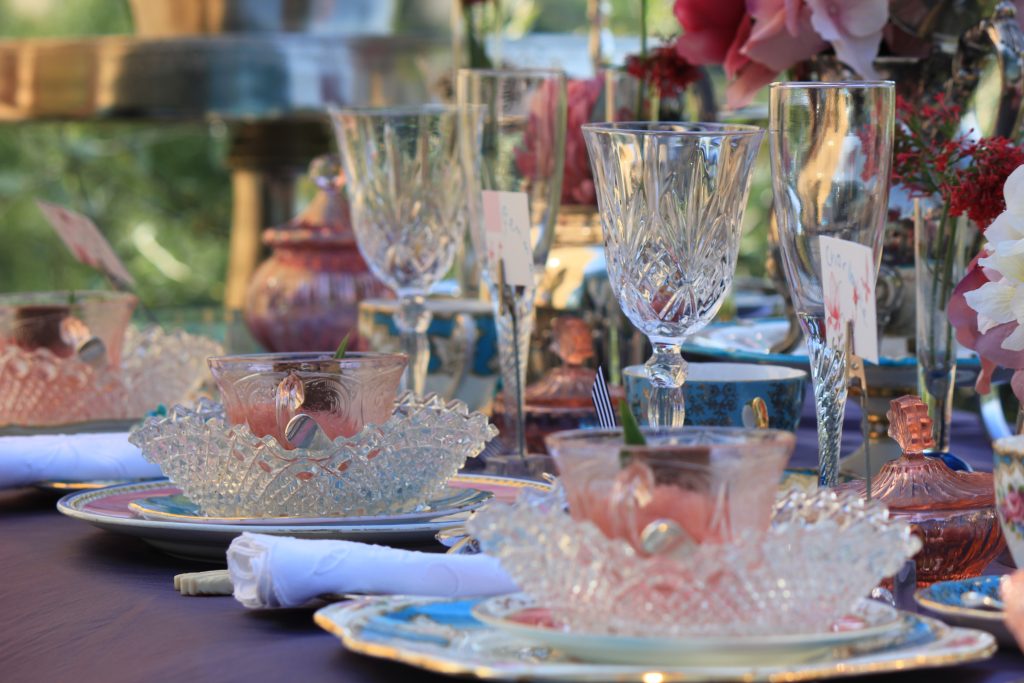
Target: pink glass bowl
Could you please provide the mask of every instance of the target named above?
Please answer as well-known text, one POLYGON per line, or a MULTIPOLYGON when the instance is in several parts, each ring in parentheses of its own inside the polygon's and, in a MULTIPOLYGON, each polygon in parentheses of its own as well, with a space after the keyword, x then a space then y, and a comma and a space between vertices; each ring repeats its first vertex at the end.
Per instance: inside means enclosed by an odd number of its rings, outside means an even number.
POLYGON ((302 413, 311 417, 329 439, 354 436, 368 424, 382 424, 391 416, 407 358, 401 354, 351 353, 339 360, 329 352, 310 352, 224 356, 207 359, 209 366, 223 399, 227 421, 231 424, 246 424, 256 437, 272 436, 287 449, 292 445, 286 437, 286 430, 291 420, 302 413))
POLYGON ((125 332, 137 302, 135 295, 109 291, 53 291, 0 294, 0 350, 10 347, 17 347, 26 352, 46 350, 58 358, 71 358, 88 342, 98 340, 102 343, 107 362, 113 366, 119 365, 125 332))
POLYGON ((763 533, 769 526, 778 482, 795 444, 794 434, 785 431, 708 427, 644 429, 647 446, 623 446, 622 430, 579 430, 549 435, 546 444, 556 463, 573 518, 593 522, 607 538, 625 539, 642 555, 672 553, 694 545, 729 542, 745 532, 763 533))

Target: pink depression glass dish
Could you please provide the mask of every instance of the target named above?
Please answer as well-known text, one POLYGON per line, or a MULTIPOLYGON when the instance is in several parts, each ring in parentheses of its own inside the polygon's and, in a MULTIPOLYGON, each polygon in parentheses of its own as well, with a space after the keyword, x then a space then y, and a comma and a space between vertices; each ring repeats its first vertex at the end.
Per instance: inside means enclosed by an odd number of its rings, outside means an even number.
POLYGON ((768 529, 779 480, 795 444, 794 434, 779 430, 758 430, 723 427, 681 427, 644 429, 647 446, 623 446, 622 430, 580 430, 556 433, 547 438, 548 451, 553 454, 574 520, 590 520, 607 538, 627 540, 634 550, 642 555, 670 553, 705 543, 726 543, 746 533, 761 533, 768 529))
POLYGON ((354 436, 368 424, 382 424, 391 416, 407 358, 401 354, 351 353, 338 360, 329 352, 308 352, 225 356, 209 358, 208 364, 222 396, 227 423, 237 425, 246 424, 256 437, 272 436, 283 446, 290 449, 291 443, 286 437, 286 430, 291 420, 301 414, 310 416, 329 439, 354 436))

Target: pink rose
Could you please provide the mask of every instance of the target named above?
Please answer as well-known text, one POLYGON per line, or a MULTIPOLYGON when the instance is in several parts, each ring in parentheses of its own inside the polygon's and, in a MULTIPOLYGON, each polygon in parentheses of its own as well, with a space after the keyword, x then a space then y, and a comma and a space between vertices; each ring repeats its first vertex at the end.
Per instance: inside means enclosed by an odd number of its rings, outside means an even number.
POLYGON ((734 41, 740 24, 746 14, 746 4, 744 0, 675 0, 674 13, 684 31, 676 45, 677 53, 692 64, 698 65, 722 63, 734 41))
POLYGON ((889 19, 889 0, 806 0, 811 12, 810 20, 814 30, 825 40, 831 43, 838 59, 848 65, 864 78, 878 78, 872 63, 878 54, 883 30, 889 19))
POLYGON ((1024 494, 1017 490, 1009 489, 1006 494, 1000 509, 1000 513, 1006 522, 1016 524, 1024 523, 1024 494))

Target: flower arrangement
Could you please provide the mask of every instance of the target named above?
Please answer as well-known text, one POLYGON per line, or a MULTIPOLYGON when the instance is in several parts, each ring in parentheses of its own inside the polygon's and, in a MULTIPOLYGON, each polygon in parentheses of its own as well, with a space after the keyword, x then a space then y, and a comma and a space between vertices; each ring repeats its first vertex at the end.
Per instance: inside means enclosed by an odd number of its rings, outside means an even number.
MULTIPOLYGON (((990 390, 992 372, 999 366, 1014 370, 1011 385, 1018 399, 1024 403, 1024 157, 1002 185, 1002 196, 994 203, 1003 209, 984 231, 985 243, 980 253, 971 263, 966 274, 956 287, 950 302, 948 316, 960 344, 977 352, 983 364, 976 386, 980 394, 990 390)), ((964 188, 962 201, 969 201, 971 197, 992 197, 991 188, 996 171, 990 168, 975 173, 985 188, 964 188)), ((1001 144, 991 147, 1002 165, 1007 163, 1007 148, 1023 156, 1021 148, 1001 144)))

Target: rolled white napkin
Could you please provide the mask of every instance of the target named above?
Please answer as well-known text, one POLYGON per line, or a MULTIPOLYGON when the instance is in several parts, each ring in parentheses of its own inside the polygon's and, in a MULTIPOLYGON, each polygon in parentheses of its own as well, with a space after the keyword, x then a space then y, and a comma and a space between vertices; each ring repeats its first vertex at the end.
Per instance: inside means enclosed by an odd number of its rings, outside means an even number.
POLYGON ((245 533, 233 540, 227 552, 228 569, 236 599, 248 608, 293 607, 302 605, 323 594, 367 593, 453 597, 502 594, 518 591, 516 585, 502 569, 496 559, 485 555, 450 555, 419 552, 338 540, 313 540, 245 533))
POLYGON ((146 461, 138 448, 128 442, 128 432, 108 433, 64 434, 0 437, 0 488, 11 488, 41 481, 81 481, 142 479, 162 476, 159 466, 146 461))

